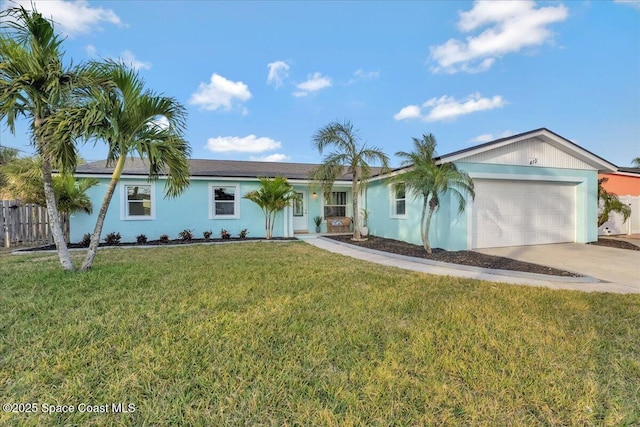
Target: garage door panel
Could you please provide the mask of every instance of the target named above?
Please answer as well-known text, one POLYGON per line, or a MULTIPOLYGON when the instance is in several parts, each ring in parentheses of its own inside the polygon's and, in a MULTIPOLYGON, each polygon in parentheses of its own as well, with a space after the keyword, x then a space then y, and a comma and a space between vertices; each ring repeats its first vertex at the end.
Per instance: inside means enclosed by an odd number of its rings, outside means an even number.
POLYGON ((568 242, 575 241, 575 185, 566 183, 521 181, 476 180, 476 199, 473 205, 472 228, 473 239, 472 245, 477 248, 568 242))

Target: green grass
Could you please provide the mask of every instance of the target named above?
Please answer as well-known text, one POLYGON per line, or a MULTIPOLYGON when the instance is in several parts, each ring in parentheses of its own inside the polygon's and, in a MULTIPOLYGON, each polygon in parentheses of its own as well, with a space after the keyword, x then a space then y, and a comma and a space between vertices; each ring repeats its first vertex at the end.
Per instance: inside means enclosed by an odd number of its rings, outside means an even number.
POLYGON ((132 403, 137 410, 128 414, 42 414, 0 413, 0 425, 179 425, 202 426, 225 425, 320 425, 324 426, 387 425, 640 425, 640 295, 594 294, 515 286, 453 278, 430 276, 382 267, 324 252, 303 243, 247 243, 243 244, 149 249, 114 249, 101 251, 91 273, 62 273, 53 255, 1 256, 0 265, 0 403, 15 402, 65 405, 132 403))

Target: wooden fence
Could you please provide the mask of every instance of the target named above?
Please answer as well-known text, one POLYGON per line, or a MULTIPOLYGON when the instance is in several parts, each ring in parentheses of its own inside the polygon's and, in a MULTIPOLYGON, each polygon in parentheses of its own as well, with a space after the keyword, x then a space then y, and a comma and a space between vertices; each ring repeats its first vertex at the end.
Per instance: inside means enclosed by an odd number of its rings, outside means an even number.
MULTIPOLYGON (((16 200, 2 200, 0 203, 0 245, 8 248, 14 246, 27 246, 53 244, 53 240, 46 208, 33 204, 22 204, 16 200)), ((61 214, 63 232, 67 241, 69 237, 69 221, 67 215, 61 214)))

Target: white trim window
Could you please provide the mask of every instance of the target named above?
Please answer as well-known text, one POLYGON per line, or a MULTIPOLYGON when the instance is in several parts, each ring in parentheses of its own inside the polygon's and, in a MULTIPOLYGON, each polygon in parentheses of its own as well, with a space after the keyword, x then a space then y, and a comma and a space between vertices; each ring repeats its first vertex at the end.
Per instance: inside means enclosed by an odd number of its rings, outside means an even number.
POLYGON ((209 219, 236 219, 240 217, 239 207, 240 209, 240 189, 238 184, 220 183, 215 183, 209 185, 209 219))
POLYGON ((325 198, 324 209, 324 218, 335 217, 347 217, 347 191, 333 191, 325 198))
POLYGON ((121 220, 151 220, 155 219, 155 184, 146 182, 144 183, 130 182, 121 184, 121 220))
POLYGON ((401 182, 392 185, 390 192, 390 202, 391 200, 390 213, 392 218, 406 218, 406 190, 405 183, 401 182))

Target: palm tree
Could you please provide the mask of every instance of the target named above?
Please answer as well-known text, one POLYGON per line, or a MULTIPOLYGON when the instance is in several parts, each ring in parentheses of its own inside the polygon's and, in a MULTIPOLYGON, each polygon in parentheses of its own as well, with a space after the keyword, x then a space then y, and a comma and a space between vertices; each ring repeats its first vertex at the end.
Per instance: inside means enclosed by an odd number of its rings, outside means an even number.
MULTIPOLYGON (((4 192, 24 203, 32 203, 42 206, 46 206, 46 200, 43 189, 42 160, 39 156, 16 159, 7 164, 0 167, 0 180, 5 181, 4 192)), ((72 174, 63 172, 52 177, 53 186, 56 202, 59 212, 66 214, 78 212, 92 213, 92 202, 86 193, 88 189, 98 184, 98 180, 91 178, 75 179, 72 174)))
POLYGON ((598 181, 598 191, 599 209, 597 222, 598 228, 608 221, 612 212, 617 212, 623 216, 623 223, 627 221, 630 217, 632 212, 630 207, 621 202, 616 194, 608 192, 603 186, 602 184, 608 181, 608 178, 600 178, 598 181))
POLYGON ((387 171, 389 160, 387 155, 376 147, 370 147, 360 142, 360 137, 350 122, 345 120, 344 122, 333 122, 315 132, 312 139, 314 148, 321 154, 332 145, 336 150, 325 156, 321 165, 312 172, 312 179, 320 184, 326 197, 330 192, 335 180, 344 175, 345 167, 352 176, 352 193, 354 228, 353 240, 360 240, 361 236, 359 224, 359 218, 358 199, 359 191, 363 189, 366 184, 366 180, 371 176, 371 167, 369 163, 378 162, 382 167, 382 171, 387 171))
POLYGON ((62 167, 69 170, 75 167, 75 150, 68 151, 65 159, 55 159, 45 148, 55 142, 48 139, 44 134, 48 118, 63 106, 71 92, 81 83, 82 77, 75 68, 63 66, 62 39, 54 31, 52 23, 35 10, 30 11, 21 6, 5 10, 0 15, 1 30, 0 41, 0 121, 6 120, 10 131, 15 134, 15 123, 20 115, 31 121, 31 130, 32 140, 38 154, 42 155, 42 167, 43 189, 52 232, 62 266, 66 271, 74 269, 63 235, 54 192, 52 174, 52 161, 62 160, 62 167))
POLYGON ((637 157, 632 160, 632 164, 636 167, 640 168, 640 157, 637 157))
POLYGON ((406 172, 393 178, 392 182, 398 183, 403 182, 406 189, 417 198, 422 198, 422 204, 420 230, 423 245, 428 254, 432 253, 429 237, 429 230, 433 214, 437 211, 440 205, 440 197, 450 192, 457 199, 459 213, 465 212, 466 204, 465 194, 471 195, 472 200, 475 196, 473 181, 467 173, 459 170, 455 164, 447 162, 439 164, 435 159, 436 151, 436 139, 432 134, 422 135, 422 139, 413 138, 414 150, 409 153, 402 151, 396 153, 397 156, 403 159, 402 166, 410 166, 406 172))
POLYGON ((246 194, 243 198, 247 199, 255 203, 261 208, 265 215, 265 225, 266 239, 272 238, 276 214, 291 204, 292 201, 298 199, 299 196, 293 191, 293 187, 287 182, 286 178, 277 176, 273 179, 264 178, 260 178, 260 188, 246 194))
POLYGON ((81 267, 83 271, 91 268, 99 243, 104 222, 109 205, 124 168, 127 156, 137 155, 147 160, 149 167, 149 179, 158 179, 161 174, 166 175, 165 190, 165 197, 176 197, 188 187, 190 179, 188 160, 190 153, 189 143, 183 137, 186 119, 186 109, 173 98, 163 96, 144 88, 144 82, 135 71, 117 62, 91 63, 92 72, 102 75, 112 83, 110 87, 95 86, 88 92, 84 102, 73 108, 69 108, 52 118, 50 127, 57 138, 63 140, 81 138, 105 141, 108 145, 107 164, 115 166, 97 218, 89 247, 81 267), (167 126, 162 124, 161 119, 166 120, 167 126))

